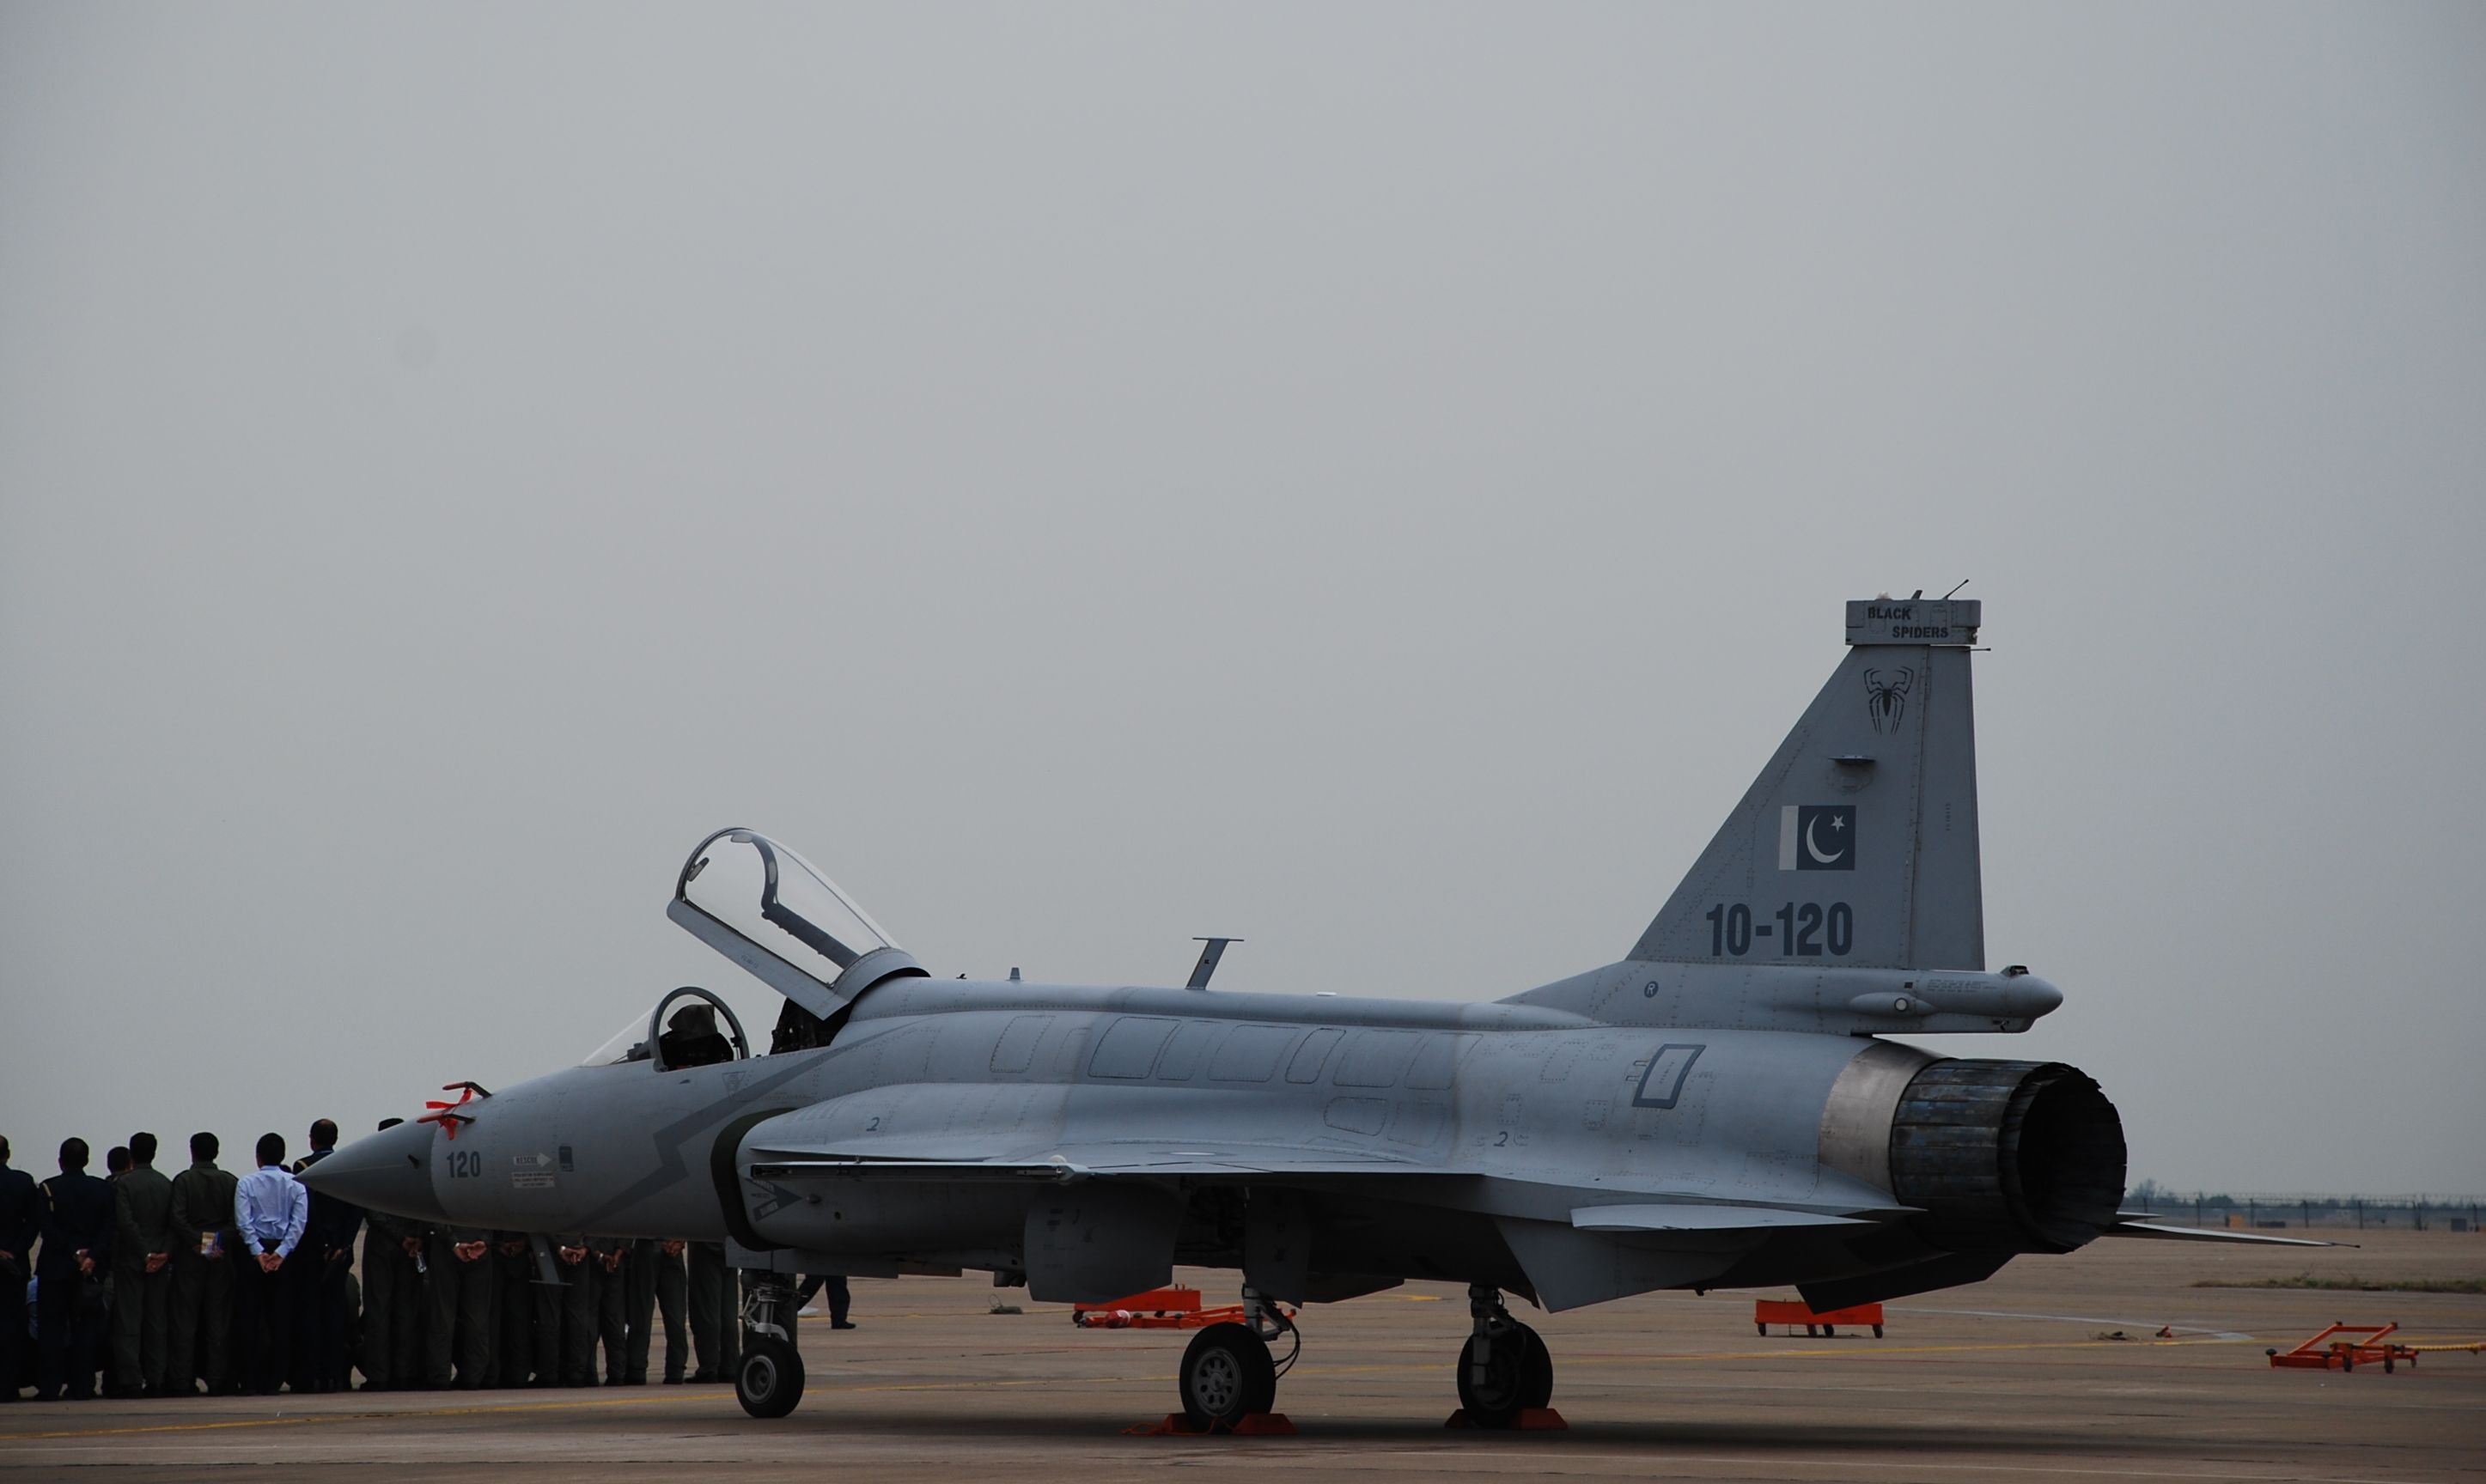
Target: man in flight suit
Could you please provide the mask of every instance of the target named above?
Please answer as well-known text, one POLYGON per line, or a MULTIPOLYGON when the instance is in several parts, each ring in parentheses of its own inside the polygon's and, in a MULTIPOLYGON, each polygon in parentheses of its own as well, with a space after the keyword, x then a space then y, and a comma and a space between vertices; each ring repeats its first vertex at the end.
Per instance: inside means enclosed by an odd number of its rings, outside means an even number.
POLYGON ((41 1231, 42 1205, 35 1181, 28 1173, 10 1168, 11 1147, 6 1137, 0 1137, 0 1403, 17 1401, 34 1351, 27 1343, 26 1286, 33 1270, 33 1251, 41 1231))
POLYGON ((704 1001, 695 1001, 675 1011, 658 1042, 667 1068, 679 1068, 726 1062, 733 1058, 732 1044, 717 1027, 714 1008, 704 1001))
MULTIPOLYGON (((330 1195, 315 1192, 309 1195, 302 1262, 296 1289, 297 1340, 301 1347, 296 1363, 296 1389, 328 1392, 345 1388, 351 1358, 345 1349, 349 1320, 353 1242, 363 1223, 362 1209, 330 1195)), ((320 1118, 309 1128, 311 1152, 294 1167, 297 1175, 333 1153, 339 1132, 333 1120, 320 1118)))
POLYGON ((729 1264, 723 1244, 700 1242, 690 1245, 688 1255, 688 1309, 698 1366, 691 1380, 697 1382, 732 1382, 739 1358, 740 1274, 729 1264))
POLYGON ((688 1244, 680 1239, 643 1239, 635 1243, 626 1266, 625 1320, 628 1330, 628 1360, 625 1384, 643 1385, 648 1382, 655 1310, 661 1307, 666 1337, 663 1380, 670 1385, 683 1382, 688 1349, 685 1317, 686 1278, 683 1254, 688 1244))
MULTIPOLYGON (((426 1246, 429 1231, 427 1223, 373 1211, 365 1214, 368 1224, 363 1256, 363 1328, 359 1365, 365 1377, 362 1389, 374 1390, 418 1387, 423 1380, 426 1246)), ((404 1121, 393 1116, 379 1123, 380 1132, 404 1121)))
POLYGON ((234 1227, 236 1178, 216 1166, 220 1140, 210 1132, 199 1132, 190 1138, 191 1165, 172 1180, 173 1281, 169 1309, 165 1395, 195 1396, 197 1380, 204 1378, 211 1394, 229 1389, 235 1379, 228 1349, 239 1239, 234 1227))
POLYGON ((154 1134, 141 1131, 130 1138, 131 1168, 115 1183, 116 1216, 113 1273, 112 1351, 117 1392, 124 1396, 161 1395, 165 1390, 168 1353, 168 1318, 174 1240, 171 1218, 173 1196, 172 1182, 153 1168, 159 1141, 154 1134))
POLYGON ((528 1387, 536 1371, 537 1288, 538 1274, 531 1238, 525 1233, 506 1230, 494 1232, 495 1305, 495 1364, 490 1385, 504 1389, 528 1387))
POLYGON ((596 1284, 601 1266, 595 1259, 597 1245, 578 1233, 553 1237, 562 1286, 539 1286, 536 1308, 536 1386, 586 1387, 595 1385, 596 1284))
POLYGON ((432 1229, 426 1279, 428 1299, 427 1384, 434 1389, 482 1388, 491 1361, 494 1273, 490 1256, 492 1232, 483 1228, 444 1225, 432 1229))
POLYGON ((108 1275, 116 1222, 114 1192, 107 1183, 86 1173, 91 1151, 83 1139, 65 1140, 59 1154, 60 1174, 41 1183, 44 1210, 41 1250, 37 1266, 41 1362, 37 1397, 49 1402, 66 1394, 72 1400, 92 1399, 103 1346, 101 1290, 108 1275))
POLYGON ((850 1320, 851 1295, 846 1276, 839 1274, 812 1274, 805 1277, 792 1301, 792 1309, 798 1314, 811 1300, 825 1289, 827 1295, 832 1329, 843 1331, 857 1328, 850 1320))
POLYGON ((597 1238, 591 1242, 590 1266, 594 1267, 594 1335, 602 1350, 604 1386, 626 1385, 628 1364, 627 1307, 628 1270, 633 1258, 633 1244, 626 1239, 597 1238))

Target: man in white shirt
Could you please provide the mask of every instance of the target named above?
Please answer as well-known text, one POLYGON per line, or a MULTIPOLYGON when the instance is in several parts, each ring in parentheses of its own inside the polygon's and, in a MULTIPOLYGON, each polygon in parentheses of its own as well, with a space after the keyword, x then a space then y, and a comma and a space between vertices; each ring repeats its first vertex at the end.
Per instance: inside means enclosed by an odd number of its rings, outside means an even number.
POLYGON ((285 1265, 302 1239, 308 1216, 308 1192, 284 1166, 286 1145, 282 1136, 271 1132, 259 1139, 256 1153, 259 1168, 237 1181, 235 1196, 235 1224, 241 1244, 235 1275, 237 1370, 248 1388, 260 1394, 276 1394, 287 1369, 292 1324, 291 1284, 286 1280, 285 1265))

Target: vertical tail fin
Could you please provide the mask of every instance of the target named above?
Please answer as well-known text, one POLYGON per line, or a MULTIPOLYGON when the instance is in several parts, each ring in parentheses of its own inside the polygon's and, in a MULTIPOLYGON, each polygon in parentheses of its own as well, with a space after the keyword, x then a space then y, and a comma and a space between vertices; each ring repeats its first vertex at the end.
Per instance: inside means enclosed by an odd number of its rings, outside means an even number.
POLYGON ((1833 966, 1982 970, 1984 955, 1970 654, 1982 614, 1978 600, 1883 600, 1846 604, 1848 653, 1635 947, 1632 959, 1833 966))

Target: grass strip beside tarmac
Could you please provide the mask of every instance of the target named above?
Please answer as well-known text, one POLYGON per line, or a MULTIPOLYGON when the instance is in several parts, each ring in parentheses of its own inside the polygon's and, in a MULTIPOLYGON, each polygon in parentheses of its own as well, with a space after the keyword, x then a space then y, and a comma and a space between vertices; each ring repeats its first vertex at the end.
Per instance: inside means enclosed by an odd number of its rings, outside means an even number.
POLYGON ((2486 1279, 2421 1278, 2372 1278, 2355 1276, 2332 1277, 2302 1274, 2291 1277, 2246 1279, 2221 1278, 2196 1279, 2189 1285, 2194 1288, 2217 1288, 2339 1291, 2389 1293, 2486 1294, 2486 1279))

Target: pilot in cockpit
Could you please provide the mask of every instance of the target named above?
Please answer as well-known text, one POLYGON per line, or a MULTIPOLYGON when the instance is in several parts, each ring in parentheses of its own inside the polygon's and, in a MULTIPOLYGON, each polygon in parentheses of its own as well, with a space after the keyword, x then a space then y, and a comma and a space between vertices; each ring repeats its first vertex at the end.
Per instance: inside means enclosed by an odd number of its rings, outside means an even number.
POLYGON ((717 1029, 713 1007, 706 1003, 694 1002, 674 1012, 659 1042, 665 1066, 677 1068, 720 1063, 734 1059, 732 1044, 717 1029))

